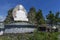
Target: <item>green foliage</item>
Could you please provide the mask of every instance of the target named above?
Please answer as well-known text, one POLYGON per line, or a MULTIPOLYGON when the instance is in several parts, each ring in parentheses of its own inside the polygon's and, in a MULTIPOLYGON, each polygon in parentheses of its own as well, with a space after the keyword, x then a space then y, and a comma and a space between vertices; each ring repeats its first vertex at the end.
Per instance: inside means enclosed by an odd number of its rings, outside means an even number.
POLYGON ((58 40, 58 37, 59 33, 57 32, 51 32, 53 33, 47 32, 36 32, 33 34, 34 36, 33 35, 31 40, 58 40))
POLYGON ((45 22, 42 12, 43 11, 39 9, 39 10, 36 15, 36 20, 38 25, 45 24, 45 22))
POLYGON ((5 24, 10 23, 13 21, 13 17, 12 14, 13 8, 8 11, 8 15, 7 15, 5 20, 4 21, 5 24))
POLYGON ((58 24, 60 21, 59 13, 60 14, 58 11, 55 15, 51 12, 53 11, 50 11, 48 15, 46 16, 47 20, 49 23, 47 24, 53 25, 54 24, 58 24))
POLYGON ((55 20, 54 22, 55 18, 54 15, 51 10, 50 12, 49 10, 49 13, 46 17, 49 23, 47 23, 51 25, 54 24, 55 20))
POLYGON ((58 11, 55 16, 55 24, 59 24, 57 23, 60 22, 60 16, 59 18, 60 13, 58 11))
POLYGON ((14 34, 16 35, 12 34, 11 35, 7 34, 9 35, 4 35, 0 36, 0 40, 58 40, 58 37, 60 34, 59 32, 50 32, 52 33, 48 32, 43 32, 35 31, 34 33, 28 34, 14 34))
POLYGON ((28 15, 29 22, 33 24, 35 24, 36 20, 35 22, 36 18, 35 20, 36 13, 36 9, 33 7, 31 8, 30 9, 28 15))

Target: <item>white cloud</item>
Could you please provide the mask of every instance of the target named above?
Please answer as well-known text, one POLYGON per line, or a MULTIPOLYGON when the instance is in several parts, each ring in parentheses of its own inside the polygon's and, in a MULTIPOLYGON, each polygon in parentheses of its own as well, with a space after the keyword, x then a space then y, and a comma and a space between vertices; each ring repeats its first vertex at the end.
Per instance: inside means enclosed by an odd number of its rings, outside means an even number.
POLYGON ((0 15, 0 22, 5 20, 5 16, 0 15))

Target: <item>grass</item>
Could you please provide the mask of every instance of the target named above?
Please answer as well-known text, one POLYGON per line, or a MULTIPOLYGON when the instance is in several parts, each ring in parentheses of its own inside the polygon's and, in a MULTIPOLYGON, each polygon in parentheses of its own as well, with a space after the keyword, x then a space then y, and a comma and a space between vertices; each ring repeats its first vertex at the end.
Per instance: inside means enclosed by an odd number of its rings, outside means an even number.
POLYGON ((58 32, 35 32, 31 34, 17 34, 13 35, 13 34, 11 35, 7 34, 9 35, 4 35, 0 36, 0 40, 58 40, 58 35, 60 35, 60 33, 58 32))
POLYGON ((58 36, 60 33, 58 32, 50 32, 52 33, 48 32, 37 32, 34 37, 35 37, 36 40, 58 40, 58 36))

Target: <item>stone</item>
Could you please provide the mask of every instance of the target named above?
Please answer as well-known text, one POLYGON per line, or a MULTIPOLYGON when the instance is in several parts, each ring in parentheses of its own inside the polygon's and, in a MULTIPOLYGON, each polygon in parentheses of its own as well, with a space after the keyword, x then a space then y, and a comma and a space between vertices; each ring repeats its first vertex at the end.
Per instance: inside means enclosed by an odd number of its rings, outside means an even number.
POLYGON ((7 24, 6 23, 4 32, 5 34, 8 33, 30 33, 34 32, 35 29, 36 31, 35 25, 28 23, 22 22, 18 22, 20 23, 15 23, 7 24))

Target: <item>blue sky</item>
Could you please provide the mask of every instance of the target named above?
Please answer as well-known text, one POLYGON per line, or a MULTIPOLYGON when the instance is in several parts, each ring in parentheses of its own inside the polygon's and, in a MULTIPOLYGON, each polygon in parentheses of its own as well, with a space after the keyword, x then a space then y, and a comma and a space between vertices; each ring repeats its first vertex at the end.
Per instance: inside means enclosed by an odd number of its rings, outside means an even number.
POLYGON ((0 19, 4 20, 2 19, 6 17, 8 13, 7 13, 9 9, 10 9, 16 6, 17 5, 21 4, 25 7, 28 12, 29 10, 33 5, 36 9, 36 10, 41 9, 42 9, 44 17, 46 17, 44 16, 48 14, 50 10, 55 14, 55 12, 60 11, 60 0, 0 0, 0 19))

